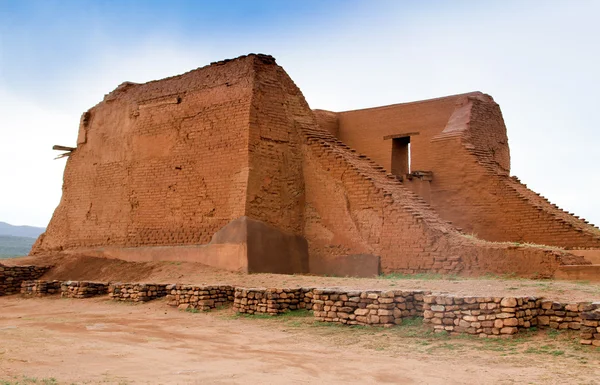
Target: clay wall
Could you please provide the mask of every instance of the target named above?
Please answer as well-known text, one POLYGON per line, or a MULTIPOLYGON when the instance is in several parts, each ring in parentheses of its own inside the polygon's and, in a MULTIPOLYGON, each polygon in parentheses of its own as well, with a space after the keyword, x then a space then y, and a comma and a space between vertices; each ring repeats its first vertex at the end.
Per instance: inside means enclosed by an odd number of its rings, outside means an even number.
POLYGON ((87 112, 82 120, 77 148, 70 156, 65 170, 62 199, 44 236, 37 242, 33 252, 101 246, 136 246, 195 244, 208 243, 215 232, 230 221, 244 214, 248 176, 248 131, 253 78, 252 58, 246 58, 221 65, 217 64, 179 76, 139 85, 127 82, 105 97, 104 101, 87 112))
POLYGON ((246 207, 246 215, 251 218, 260 220, 281 230, 293 234, 302 234, 304 188, 302 176, 302 160, 300 136, 297 127, 298 122, 312 114, 298 90, 280 66, 276 66, 273 59, 257 60, 254 67, 254 90, 250 109, 249 144, 249 163, 251 170, 249 177, 246 207))
POLYGON ((460 96, 417 102, 353 111, 339 112, 338 117, 339 125, 338 138, 347 145, 368 156, 391 173, 392 145, 392 140, 384 140, 384 136, 412 133, 419 133, 411 136, 412 170, 431 170, 432 166, 427 149, 430 139, 443 130, 453 111, 457 100, 460 96))
POLYGON ((437 215, 427 204, 379 166, 365 156, 348 150, 345 145, 325 131, 305 129, 306 143, 304 167, 306 195, 305 216, 305 235, 309 244, 310 265, 323 260, 331 261, 347 255, 358 254, 368 254, 381 257, 381 268, 383 272, 398 271, 408 273, 432 271, 447 274, 476 274, 513 272, 520 276, 552 277, 560 264, 583 263, 583 258, 569 255, 553 250, 485 242, 461 234, 437 215))
POLYGON ((554 222, 546 220, 547 209, 532 206, 532 198, 508 183, 509 155, 502 118, 491 98, 480 93, 345 113, 312 112, 295 84, 270 56, 254 55, 219 63, 175 77, 139 85, 125 82, 82 117, 77 149, 71 153, 66 167, 62 199, 45 234, 37 240, 33 253, 55 250, 84 250, 121 258, 198 260, 214 266, 243 271, 293 273, 306 271, 307 248, 312 266, 333 266, 347 256, 362 255, 372 261, 380 260, 381 272, 436 272, 451 274, 513 273, 523 276, 551 277, 560 265, 584 260, 555 250, 487 243, 466 236, 445 220, 450 219, 456 224, 478 221, 486 228, 497 227, 506 239, 514 240, 515 232, 524 231, 523 241, 537 241, 526 229, 550 222, 543 231, 561 242, 586 243, 591 237, 585 230, 573 232, 574 222, 551 212, 554 222), (419 191, 429 191, 429 203, 411 191, 411 182, 400 183, 396 176, 388 174, 392 143, 382 136, 412 133, 413 168, 435 172, 431 183, 420 183, 419 191), (263 222, 239 241, 215 242, 219 231, 243 218, 263 222), (351 145, 373 157, 374 161, 352 149, 351 145), (515 193, 503 191, 504 186, 514 188, 515 193), (320 128, 317 121, 325 122, 326 129, 320 128), (516 219, 523 225, 512 226, 516 219))
POLYGON ((324 110, 315 109, 313 112, 319 126, 327 131, 331 134, 337 137, 339 136, 339 124, 338 113, 333 112, 324 110))
POLYGON ((430 183, 417 178, 404 181, 405 186, 422 196, 441 216, 466 232, 491 241, 527 242, 564 247, 597 247, 600 241, 600 231, 574 216, 559 209, 509 176, 510 158, 505 126, 499 107, 489 96, 479 93, 472 93, 419 102, 338 113, 338 139, 368 156, 390 173, 391 167, 392 140, 383 140, 386 135, 411 134, 411 170, 433 171, 433 179, 430 183))
POLYGON ((431 204, 440 216, 449 220, 465 232, 486 240, 497 241, 525 242, 562 247, 596 247, 600 241, 600 231, 567 214, 552 206, 513 178, 499 174, 487 164, 479 161, 478 157, 466 148, 460 137, 447 137, 432 142, 431 149, 439 166, 434 173, 434 179, 431 183, 431 204))

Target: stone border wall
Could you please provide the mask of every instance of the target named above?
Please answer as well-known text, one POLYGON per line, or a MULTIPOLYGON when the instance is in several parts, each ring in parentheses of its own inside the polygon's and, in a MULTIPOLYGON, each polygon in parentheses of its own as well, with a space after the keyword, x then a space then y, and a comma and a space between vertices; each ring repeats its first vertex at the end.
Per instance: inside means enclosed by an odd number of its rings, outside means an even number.
POLYGON ((7 266, 0 263, 0 296, 7 295, 16 294, 21 292, 21 285, 23 281, 28 281, 35 280, 41 277, 46 271, 50 269, 50 266, 7 266))
POLYGON ((168 293, 167 297, 168 305, 184 310, 189 309, 196 309, 204 311, 223 306, 234 301, 234 287, 230 286, 198 286, 174 284, 165 286, 168 293))
POLYGON ((367 291, 331 289, 313 289, 312 309, 317 320, 325 322, 332 322, 351 325, 380 325, 389 327, 402 323, 403 318, 416 316, 422 314, 423 308, 424 291, 367 291))
POLYGON ((158 298, 165 297, 168 293, 166 287, 169 285, 165 284, 135 283, 110 283, 108 289, 109 297, 113 300, 135 302, 146 302, 158 298))
POLYGON ((24 295, 35 296, 39 297, 49 295, 55 295, 60 293, 61 281, 53 280, 54 281, 34 280, 29 280, 27 281, 22 281, 20 293, 24 295))
POLYGON ((451 334, 465 333, 485 337, 509 337, 533 327, 577 330, 581 331, 581 344, 600 347, 600 302, 586 302, 564 303, 533 297, 482 297, 439 294, 418 290, 362 290, 307 288, 244 288, 225 285, 217 286, 199 286, 175 284, 113 283, 66 281, 21 280, 29 274, 43 274, 48 268, 30 266, 10 270, 10 285, 0 286, 6 292, 14 294, 14 281, 21 281, 20 293, 32 296, 43 296, 61 293, 62 297, 83 298, 106 294, 113 300, 137 302, 143 302, 167 296, 168 305, 184 309, 208 310, 233 303, 233 309, 239 313, 276 315, 300 309, 313 310, 316 320, 349 325, 367 325, 389 327, 400 324, 406 317, 423 317, 425 325, 437 332, 447 332, 451 334))
POLYGON ((97 282, 77 281, 67 281, 62 283, 60 288, 61 290, 61 297, 68 298, 75 298, 79 299, 86 298, 108 294, 108 283, 97 282))
POLYGON ((307 301, 305 303, 306 293, 313 289, 297 288, 292 289, 288 288, 283 289, 269 288, 235 288, 233 308, 239 313, 252 314, 266 314, 275 315, 290 311, 306 308, 307 301))
POLYGON ((580 314, 581 320, 581 339, 580 343, 584 345, 592 345, 600 348, 600 301, 592 304, 587 305, 580 314))
POLYGON ((541 300, 534 297, 461 297, 449 295, 425 295, 423 316, 425 324, 432 326, 435 331, 446 331, 452 334, 464 333, 477 334, 483 337, 515 334, 521 329, 526 329, 537 325, 537 316, 541 300))

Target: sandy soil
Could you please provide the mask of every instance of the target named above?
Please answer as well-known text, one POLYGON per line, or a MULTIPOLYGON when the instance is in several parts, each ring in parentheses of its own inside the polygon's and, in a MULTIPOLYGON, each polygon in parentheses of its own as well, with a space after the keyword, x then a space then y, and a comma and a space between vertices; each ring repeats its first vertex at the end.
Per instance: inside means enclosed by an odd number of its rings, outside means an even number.
POLYGON ((57 266, 44 276, 43 279, 76 280, 200 284, 225 284, 250 287, 345 287, 359 289, 421 289, 441 293, 449 293, 461 295, 500 296, 530 296, 543 297, 559 301, 600 301, 600 285, 596 282, 577 282, 546 280, 508 279, 500 277, 490 277, 483 279, 466 278, 436 279, 427 276, 420 279, 395 278, 377 279, 325 277, 296 275, 258 274, 243 274, 214 269, 198 263, 174 262, 161 262, 137 263, 81 256, 46 256, 44 257, 31 257, 3 260, 4 264, 46 264, 57 266))
POLYGON ((421 325, 410 325, 389 329, 324 326, 307 315, 270 318, 235 316, 230 309, 207 313, 189 313, 170 308, 161 300, 145 304, 116 303, 102 299, 79 300, 54 298, 30 299, 10 296, 0 298, 0 380, 16 382, 36 378, 38 383, 169 384, 240 384, 245 383, 278 384, 282 383, 305 384, 370 383, 469 384, 482 383, 505 384, 597 384, 600 377, 600 349, 587 349, 578 345, 576 334, 547 335, 543 332, 513 340, 485 340, 473 338, 443 337, 427 333, 421 325))

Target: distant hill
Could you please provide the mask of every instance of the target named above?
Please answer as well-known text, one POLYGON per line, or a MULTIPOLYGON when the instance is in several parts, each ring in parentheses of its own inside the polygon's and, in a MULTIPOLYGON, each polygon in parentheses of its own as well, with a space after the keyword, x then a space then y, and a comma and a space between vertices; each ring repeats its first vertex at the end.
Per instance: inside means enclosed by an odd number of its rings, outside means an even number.
POLYGON ((27 255, 36 239, 31 237, 24 237, 10 236, 0 235, 0 260, 8 258, 27 255))
POLYGON ((23 237, 36 238, 45 231, 45 228, 29 226, 14 226, 4 222, 0 222, 0 236, 6 236, 23 237))

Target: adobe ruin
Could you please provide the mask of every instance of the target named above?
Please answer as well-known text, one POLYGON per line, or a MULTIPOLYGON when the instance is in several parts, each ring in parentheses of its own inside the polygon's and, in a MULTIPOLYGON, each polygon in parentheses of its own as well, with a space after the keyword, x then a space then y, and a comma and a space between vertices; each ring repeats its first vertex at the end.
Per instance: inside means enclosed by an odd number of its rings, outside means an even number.
POLYGON ((464 274, 511 273, 522 276, 553 277, 567 264, 583 274, 600 277, 598 266, 591 265, 600 248, 600 230, 570 213, 566 213, 510 176, 510 157, 507 136, 500 108, 491 97, 479 92, 348 112, 312 111, 297 86, 271 56, 253 54, 215 63, 180 75, 143 84, 123 83, 82 116, 76 147, 69 149, 61 201, 44 233, 34 245, 31 254, 76 253, 135 261, 164 260, 193 261, 231 270, 256 272, 370 275, 385 272, 464 274))

